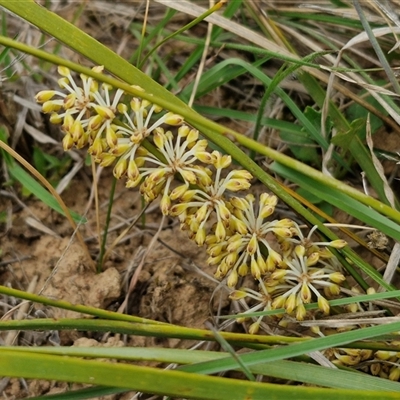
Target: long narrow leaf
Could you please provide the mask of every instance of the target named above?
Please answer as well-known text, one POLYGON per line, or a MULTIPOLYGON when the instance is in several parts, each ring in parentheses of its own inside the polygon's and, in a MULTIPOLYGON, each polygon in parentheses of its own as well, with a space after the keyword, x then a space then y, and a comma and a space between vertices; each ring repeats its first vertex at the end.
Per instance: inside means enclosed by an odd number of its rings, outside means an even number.
POLYGON ((399 225, 382 215, 340 191, 334 190, 320 182, 316 182, 307 176, 298 171, 289 168, 278 163, 273 163, 270 167, 275 172, 281 176, 299 185, 322 200, 328 202, 370 226, 375 228, 398 241, 400 240, 400 232, 399 225))
MULTIPOLYGON (((277 378, 293 380, 321 386, 336 388, 364 390, 400 391, 400 383, 367 375, 362 373, 332 369, 311 364, 291 361, 276 361, 272 363, 266 363, 251 367, 251 372, 277 378)), ((120 348, 52 347, 35 347, 28 350, 35 353, 81 357, 104 358, 132 361, 155 361, 164 363, 185 364, 191 364, 214 360, 217 364, 219 359, 227 357, 227 353, 220 352, 177 349, 147 348, 120 348)), ((3 350, 28 351, 19 347, 4 347, 3 350)), ((185 366, 180 369, 185 371, 185 366)))
POLYGON ((294 396, 299 400, 314 400, 323 398, 327 400, 336 400, 342 396, 346 396, 346 399, 359 399, 361 395, 363 399, 398 399, 398 393, 394 392, 372 391, 360 391, 341 389, 333 391, 325 389, 295 386, 280 385, 206 376, 179 371, 163 370, 143 366, 127 365, 120 363, 114 364, 77 358, 25 352, 16 352, 8 350, 2 350, 0 365, 0 374, 4 376, 54 380, 113 386, 149 393, 194 399, 233 400, 248 399, 261 400, 276 398, 282 399, 294 396))
MULTIPOLYGON (((254 352, 245 354, 241 356, 243 362, 250 366, 257 365, 261 363, 268 362, 290 358, 309 353, 314 351, 318 351, 334 347, 339 347, 357 340, 363 340, 394 332, 400 330, 400 322, 394 322, 389 324, 379 326, 369 327, 348 332, 336 334, 330 336, 318 338, 302 343, 295 343, 287 346, 254 352)), ((185 367, 185 371, 198 372, 198 367, 204 373, 216 373, 236 368, 236 362, 228 358, 220 360, 218 367, 212 362, 207 362, 185 367)))

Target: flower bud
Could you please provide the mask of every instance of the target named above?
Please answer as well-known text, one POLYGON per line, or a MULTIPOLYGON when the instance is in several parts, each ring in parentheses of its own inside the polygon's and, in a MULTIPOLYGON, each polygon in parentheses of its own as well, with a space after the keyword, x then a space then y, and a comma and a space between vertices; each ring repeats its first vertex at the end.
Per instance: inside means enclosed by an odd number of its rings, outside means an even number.
POLYGON ((42 107, 42 111, 45 113, 50 113, 59 111, 62 107, 62 106, 59 102, 55 101, 47 101, 43 103, 42 107))
POLYGON ((347 245, 347 243, 346 241, 341 239, 336 239, 338 240, 331 241, 329 244, 330 247, 333 247, 337 249, 341 249, 347 245))
POLYGON ((345 277, 342 273, 338 272, 334 272, 334 273, 329 274, 329 279, 333 282, 339 284, 344 281, 345 281, 346 278, 345 277))
POLYGON ((52 99, 56 93, 56 91, 52 90, 45 90, 38 92, 35 96, 35 100, 39 103, 43 103, 48 101, 52 99))
POLYGON ((238 281, 238 274, 236 270, 232 270, 229 275, 227 281, 227 286, 230 288, 234 288, 236 285, 238 281))
POLYGON ((234 290, 229 296, 230 299, 233 300, 239 300, 244 298, 248 295, 247 294, 244 290, 240 290, 240 289, 238 290, 234 290))
POLYGON ((111 148, 117 147, 116 146, 118 142, 118 138, 115 131, 113 130, 111 126, 107 126, 106 131, 106 139, 107 145, 111 148))
POLYGON ((286 300, 285 304, 285 308, 287 312, 289 314, 293 312, 297 305, 297 300, 295 292, 289 295, 289 296, 286 300))
POLYGON ((113 170, 113 173, 116 178, 119 179, 124 175, 127 170, 128 166, 128 162, 127 159, 123 158, 120 158, 117 162, 113 170))
POLYGON ((73 146, 74 142, 72 137, 69 133, 65 133, 67 134, 63 137, 62 143, 63 149, 66 151, 70 150, 73 146))
POLYGON ((76 103, 76 95, 75 93, 71 93, 65 97, 63 101, 63 106, 65 110, 66 110, 70 109, 74 107, 76 103))
POLYGON ((184 119, 183 117, 177 114, 171 113, 173 112, 168 112, 164 117, 164 121, 169 125, 175 126, 180 125, 183 123, 184 119))
MULTIPOLYGON (((197 141, 199 136, 199 131, 195 129, 191 129, 189 132, 189 134, 187 136, 187 142, 190 143, 197 141)), ((178 130, 178 134, 180 134, 181 128, 182 128, 181 126, 178 130)))
POLYGON ((296 312, 296 320, 301 321, 303 321, 306 315, 306 310, 304 304, 300 303, 297 307, 296 312))
POLYGON ((166 194, 164 194, 161 199, 160 204, 160 208, 163 215, 168 215, 169 210, 171 206, 171 201, 168 195, 166 194))
POLYGON ((259 331, 260 323, 262 321, 258 321, 254 322, 254 323, 250 325, 249 330, 249 334, 255 334, 259 331))
POLYGON ((248 254, 253 255, 256 251, 258 247, 258 242, 256 234, 253 234, 247 246, 247 248, 246 250, 248 254))
POLYGON ((93 107, 97 114, 107 120, 112 120, 115 118, 115 114, 114 113, 109 107, 105 106, 101 106, 97 104, 94 104, 93 107))
POLYGON ((202 246, 204 244, 206 237, 206 232, 205 228, 202 228, 202 227, 198 229, 195 236, 195 241, 198 246, 202 246))
POLYGON ((224 226, 222 222, 223 221, 218 221, 217 226, 215 232, 216 237, 219 242, 225 239, 226 235, 226 231, 224 226))
POLYGON ((64 77, 70 77, 70 71, 67 67, 63 66, 58 66, 57 70, 59 75, 60 75, 64 77))
POLYGON ((50 123, 55 124, 61 124, 61 123, 63 120, 64 119, 57 114, 58 113, 52 113, 50 116, 49 121, 50 119, 50 123))
POLYGON ((319 296, 318 299, 318 305, 319 309, 323 311, 325 314, 329 314, 330 306, 328 302, 323 296, 319 296))
POLYGON ((238 268, 238 274, 243 277, 247 275, 249 270, 248 265, 246 263, 242 263, 238 268))
POLYGON ((301 288, 300 294, 301 294, 302 301, 307 304, 308 303, 311 301, 311 291, 309 287, 306 282, 303 282, 301 288))

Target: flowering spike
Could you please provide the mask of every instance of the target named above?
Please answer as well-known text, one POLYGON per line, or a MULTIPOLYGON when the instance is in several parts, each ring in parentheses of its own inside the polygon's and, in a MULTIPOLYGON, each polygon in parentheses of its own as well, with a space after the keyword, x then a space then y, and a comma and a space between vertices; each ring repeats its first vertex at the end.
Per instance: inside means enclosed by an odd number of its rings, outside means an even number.
POLYGON ((296 312, 296 320, 301 321, 303 321, 306 315, 306 310, 304 304, 300 303, 297 307, 296 312))
POLYGON ((285 305, 286 310, 290 315, 296 307, 297 305, 297 298, 295 293, 291 293, 286 300, 285 305))
POLYGON ((196 233, 195 237, 195 241, 198 246, 202 246, 204 244, 206 237, 206 230, 203 228, 199 228, 196 233))
POLYGON ((236 285, 238 281, 238 274, 236 270, 232 270, 228 277, 227 282, 227 286, 230 288, 234 288, 236 285))
POLYGON ((115 166, 113 171, 114 175, 117 179, 119 179, 124 175, 127 170, 128 166, 128 161, 125 159, 120 159, 115 166))
POLYGON ((170 112, 165 115, 165 121, 168 125, 175 126, 179 125, 183 123, 184 119, 182 116, 170 112))
POLYGON ((262 271, 259 267, 259 266, 254 258, 255 257, 253 257, 250 264, 251 273, 254 278, 258 280, 262 277, 261 276, 262 271))
POLYGON ((39 103, 43 103, 48 101, 52 99, 56 93, 56 91, 52 90, 44 90, 42 91, 41 91, 35 95, 35 100, 39 103))
POLYGON ((160 204, 160 208, 163 215, 168 215, 169 210, 171 206, 171 201, 169 196, 165 194, 162 198, 160 204))
POLYGON ((58 69, 57 70, 59 74, 60 75, 64 77, 69 77, 70 75, 70 70, 66 67, 62 66, 58 66, 58 69))
POLYGON ((318 305, 319 309, 323 311, 325 314, 329 314, 330 307, 328 302, 322 295, 318 297, 318 305))
POLYGON ((347 243, 346 241, 341 239, 336 239, 338 240, 331 241, 328 245, 337 249, 341 249, 347 245, 347 243))
POLYGON ((259 331, 260 325, 260 321, 258 321, 254 322, 254 323, 250 325, 249 330, 249 334, 255 334, 259 331))
POLYGON ((246 291, 242 290, 234 290, 229 296, 230 299, 233 300, 239 300, 245 298, 247 295, 246 291))

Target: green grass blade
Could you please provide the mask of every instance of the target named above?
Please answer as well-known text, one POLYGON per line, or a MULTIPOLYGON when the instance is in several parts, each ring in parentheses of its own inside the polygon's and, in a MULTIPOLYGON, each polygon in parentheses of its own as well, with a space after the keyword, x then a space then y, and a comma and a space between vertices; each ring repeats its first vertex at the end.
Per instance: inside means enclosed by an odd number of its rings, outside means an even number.
MULTIPOLYGON (((213 333, 207 330, 183 327, 174 325, 145 324, 114 320, 110 320, 88 319, 60 319, 56 320, 48 319, 22 320, 16 320, 0 322, 0 331, 9 330, 35 330, 39 329, 44 330, 73 329, 98 332, 109 332, 150 337, 154 336, 156 337, 214 341, 215 339, 213 333)), ((292 343, 309 339, 305 339, 281 336, 254 335, 237 333, 221 332, 220 334, 229 342, 273 344, 292 343)))
POLYGON ((138 64, 139 59, 139 55, 142 50, 148 47, 152 40, 157 38, 168 23, 173 18, 177 11, 170 8, 166 10, 166 13, 163 19, 157 23, 157 25, 152 29, 146 26, 146 30, 147 36, 143 37, 141 31, 144 25, 131 23, 129 29, 132 35, 137 38, 141 38, 141 47, 134 52, 129 59, 130 64, 138 64))
MULTIPOLYGON (((346 194, 364 204, 376 210, 380 213, 388 217, 392 220, 400 224, 400 212, 372 197, 367 195, 343 182, 326 175, 304 163, 290 157, 278 151, 263 145, 243 135, 232 133, 237 141, 248 149, 254 150, 258 153, 266 156, 292 169, 300 171, 314 180, 318 185, 322 183, 330 187, 346 194)), ((287 125, 283 125, 284 129, 287 125)))
MULTIPOLYGON (((350 124, 338 109, 334 103, 330 101, 329 104, 329 115, 334 123, 336 128, 340 134, 350 134, 353 140, 350 141, 349 150, 351 154, 365 173, 371 185, 375 190, 380 200, 385 204, 390 205, 385 193, 384 185, 371 159, 371 157, 367 150, 356 134, 357 126, 350 124)), ((299 76, 300 81, 304 84, 307 90, 319 107, 322 108, 325 101, 326 94, 315 78, 306 72, 301 72, 299 76)), ((333 158, 338 161, 337 157, 333 158)))
POLYGON ((327 400, 336 400, 342 397, 350 400, 359 398, 368 399, 396 399, 399 395, 395 392, 371 391, 359 391, 343 389, 337 389, 333 390, 307 387, 282 385, 246 381, 201 375, 179 371, 163 370, 143 366, 109 363, 78 358, 41 354, 37 354, 30 352, 17 352, 3 349, 0 364, 0 375, 4 376, 86 383, 97 385, 115 386, 147 393, 172 396, 191 399, 234 400, 244 399, 261 400, 276 398, 282 399, 294 396, 298 400, 314 400, 323 398, 327 400))
POLYGON ((299 171, 291 169, 279 163, 273 163, 270 167, 275 172, 281 176, 297 184, 319 198, 328 202, 368 225, 373 227, 384 233, 388 236, 398 241, 400 240, 400 229, 398 224, 390 220, 376 211, 370 208, 342 192, 332 189, 328 186, 320 182, 316 182, 311 178, 303 174, 299 171))
MULTIPOLYGON (((250 367, 250 371, 255 374, 259 374, 281 379, 287 379, 325 387, 360 390, 400 391, 400 383, 367 375, 359 372, 344 371, 339 369, 330 369, 316 365, 291 361, 276 361, 272 363, 266 363, 250 367)), ((58 347, 35 347, 28 350, 34 353, 81 357, 115 359, 129 361, 155 361, 163 363, 171 363, 187 365, 209 361, 213 361, 217 364, 219 359, 228 357, 228 353, 208 351, 177 349, 149 348, 118 348, 58 347)), ((3 347, 3 350, 28 351, 19 347, 3 347)), ((186 367, 182 366, 179 370, 184 371, 186 367)), ((112 387, 107 390, 118 390, 112 387)), ((102 388, 93 388, 94 391, 102 388)))
MULTIPOLYGON (((315 351, 319 351, 330 348, 339 347, 355 341, 363 340, 398 331, 400 328, 400 322, 395 322, 384 325, 369 327, 356 330, 313 339, 305 342, 291 344, 287 346, 274 348, 245 354, 241 356, 243 362, 250 366, 261 364, 265 362, 272 362, 278 360, 291 358, 315 351)), ((185 371, 196 372, 200 371, 203 373, 211 374, 236 368, 236 363, 230 358, 226 358, 220 361, 218 366, 211 362, 206 362, 191 366, 185 367, 185 371)))
POLYGON ((80 400, 94 398, 98 398, 109 395, 123 393, 127 391, 126 389, 112 387, 96 386, 77 390, 72 390, 62 393, 33 397, 29 397, 30 400, 80 400))
POLYGON ((86 314, 101 318, 124 321, 141 323, 146 324, 146 323, 153 324, 164 324, 164 323, 143 318, 119 313, 105 310, 99 308, 83 305, 75 305, 63 300, 56 300, 48 298, 47 297, 15 289, 0 285, 0 293, 4 295, 10 296, 50 306, 86 314))
MULTIPOLYGON (((196 98, 202 97, 218 87, 223 85, 232 80, 247 72, 247 69, 239 65, 235 65, 229 62, 231 60, 227 60, 219 63, 212 67, 207 71, 202 74, 199 84, 199 87, 196 93, 196 98)), ((193 90, 194 83, 192 82, 180 93, 179 97, 186 102, 193 90)), ((269 55, 258 60, 252 64, 256 69, 271 58, 269 55)))

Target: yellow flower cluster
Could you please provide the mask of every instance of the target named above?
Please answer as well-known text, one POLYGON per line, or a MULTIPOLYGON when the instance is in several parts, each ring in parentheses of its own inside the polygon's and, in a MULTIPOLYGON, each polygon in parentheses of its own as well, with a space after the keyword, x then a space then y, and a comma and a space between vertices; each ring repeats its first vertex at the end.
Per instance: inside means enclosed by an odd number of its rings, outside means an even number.
MULTIPOLYGON (((369 373, 374 376, 395 381, 400 381, 400 352, 383 350, 374 351, 369 349, 361 349, 341 348, 339 349, 330 349, 325 352, 325 354, 335 365, 356 368, 361 371, 369 373)), ((398 342, 393 341, 389 344, 396 347, 400 346, 398 342)))
MULTIPOLYGON (((231 299, 251 298, 258 304, 251 310, 285 308, 288 314, 294 313, 298 320, 304 319, 306 313, 305 304, 317 299, 319 307, 325 313, 329 313, 329 305, 323 294, 328 297, 339 294, 339 284, 345 279, 335 258, 326 246, 341 248, 346 242, 315 243, 311 238, 312 232, 305 238, 298 225, 290 219, 271 219, 278 201, 276 196, 263 193, 257 198, 251 194, 243 195, 238 193, 250 189, 252 176, 248 171, 233 169, 231 157, 218 151, 208 151, 208 142, 200 137, 197 130, 185 125, 181 116, 165 111, 146 100, 129 96, 121 90, 114 91, 110 84, 100 84, 91 78, 84 75, 80 76, 82 84, 78 85, 67 68, 59 67, 60 78, 59 85, 63 91, 45 90, 36 94, 36 100, 43 105, 43 111, 50 114, 50 121, 60 125, 64 134, 63 145, 64 149, 88 147, 88 151, 96 162, 105 167, 114 165, 113 172, 116 179, 125 178, 127 187, 140 186, 140 190, 147 203, 160 197, 160 208, 163 214, 179 218, 182 228, 200 246, 205 245, 208 256, 208 263, 216 267, 216 277, 226 280, 228 287, 234 289, 245 275, 250 275, 259 283, 259 292, 248 288, 232 291, 231 299)), ((262 319, 258 319, 250 331, 256 332, 262 319)), ((103 67, 94 67, 93 71, 102 72, 103 67)))

